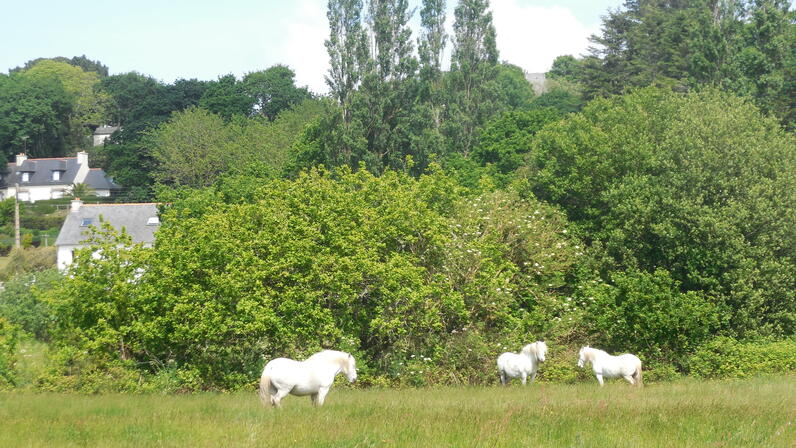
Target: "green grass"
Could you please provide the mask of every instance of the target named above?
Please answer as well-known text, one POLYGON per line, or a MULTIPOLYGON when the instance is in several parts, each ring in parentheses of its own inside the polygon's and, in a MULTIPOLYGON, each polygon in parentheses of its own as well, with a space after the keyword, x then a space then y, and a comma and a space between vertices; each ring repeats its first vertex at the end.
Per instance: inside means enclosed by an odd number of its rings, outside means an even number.
POLYGON ((4 257, 0 257, 0 270, 4 269, 8 264, 10 259, 10 257, 6 256, 4 257))
POLYGON ((514 386, 507 388, 442 388, 422 390, 369 390, 333 389, 324 407, 312 408, 307 397, 286 397, 281 410, 262 408, 254 393, 182 395, 115 395, 89 396, 18 392, 0 394, 0 447, 73 446, 190 446, 194 447, 249 446, 369 447, 376 446, 515 447, 519 446, 610 447, 796 447, 796 377, 781 377, 722 382, 682 381, 652 385, 639 390, 615 381, 600 390, 595 384, 514 386))

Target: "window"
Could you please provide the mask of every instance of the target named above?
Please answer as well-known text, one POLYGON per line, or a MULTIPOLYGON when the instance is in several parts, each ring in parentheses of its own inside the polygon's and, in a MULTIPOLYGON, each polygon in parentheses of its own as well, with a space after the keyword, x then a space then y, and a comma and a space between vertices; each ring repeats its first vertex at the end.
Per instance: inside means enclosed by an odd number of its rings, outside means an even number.
POLYGON ((160 225, 159 217, 150 217, 147 222, 147 226, 155 226, 160 225))
POLYGON ((82 227, 86 227, 92 224, 92 218, 82 218, 80 226, 82 227))
POLYGON ((29 182, 30 180, 30 173, 28 172, 23 172, 22 175, 22 182, 29 182))
POLYGON ((59 181, 61 178, 61 171, 57 170, 53 170, 52 173, 52 180, 55 181, 59 181))

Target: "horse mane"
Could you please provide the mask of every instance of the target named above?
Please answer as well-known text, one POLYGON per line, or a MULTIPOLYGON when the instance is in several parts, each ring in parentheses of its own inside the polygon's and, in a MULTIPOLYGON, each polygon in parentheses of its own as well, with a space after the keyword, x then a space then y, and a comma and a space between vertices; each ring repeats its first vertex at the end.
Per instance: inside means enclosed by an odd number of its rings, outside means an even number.
POLYGON ((528 344, 522 348, 520 353, 523 354, 532 354, 535 359, 539 359, 539 345, 541 341, 536 341, 536 342, 529 344, 528 344))
POLYGON ((584 352, 584 356, 587 361, 592 362, 593 362, 596 357, 600 354, 605 354, 607 355, 608 353, 602 350, 588 346, 583 347, 583 349, 587 349, 584 352))
POLYGON ((347 366, 348 358, 350 354, 342 351, 332 350, 323 350, 316 353, 307 358, 306 361, 325 360, 329 360, 335 363, 339 364, 340 367, 343 368, 347 366))

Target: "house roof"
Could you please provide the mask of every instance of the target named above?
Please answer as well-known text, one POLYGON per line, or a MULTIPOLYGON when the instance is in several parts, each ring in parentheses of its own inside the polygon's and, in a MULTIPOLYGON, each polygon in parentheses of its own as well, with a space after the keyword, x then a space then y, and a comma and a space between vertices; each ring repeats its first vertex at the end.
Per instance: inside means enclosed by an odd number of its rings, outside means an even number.
MULTIPOLYGON (((18 166, 14 163, 8 163, 5 171, 0 179, 0 188, 6 188, 20 182, 20 186, 72 186, 80 166, 76 157, 64 157, 62 158, 50 158, 28 159, 18 166), (52 180, 52 172, 57 170, 62 172, 59 180, 52 180), (22 172, 29 172, 29 181, 22 183, 22 172)), ((108 178, 104 170, 97 168, 91 168, 84 182, 94 189, 116 189, 121 188, 108 178)))
POLYGON ((72 184, 78 171, 79 165, 76 157, 66 157, 64 158, 55 158, 27 159, 19 166, 14 163, 8 163, 6 171, 0 181, 0 186, 4 187, 12 185, 17 182, 22 183, 22 172, 30 172, 29 181, 23 184, 27 186, 68 185, 72 184), (52 180, 52 171, 63 171, 59 180, 56 181, 52 180))
POLYGON ((105 171, 99 168, 91 168, 84 182, 96 190, 105 189, 109 190, 119 189, 120 187, 107 177, 105 171))
POLYGON ((94 135, 109 135, 116 131, 120 129, 120 127, 118 126, 114 126, 102 125, 104 126, 100 126, 94 131, 94 135))
POLYGON ((104 220, 120 231, 123 227, 131 237, 134 243, 153 243, 155 239, 155 233, 160 225, 147 225, 150 218, 157 217, 157 203, 142 203, 140 204, 113 204, 81 205, 77 211, 70 211, 63 224, 55 243, 56 246, 69 245, 79 245, 88 238, 88 224, 99 226, 99 218, 101 215, 104 220))

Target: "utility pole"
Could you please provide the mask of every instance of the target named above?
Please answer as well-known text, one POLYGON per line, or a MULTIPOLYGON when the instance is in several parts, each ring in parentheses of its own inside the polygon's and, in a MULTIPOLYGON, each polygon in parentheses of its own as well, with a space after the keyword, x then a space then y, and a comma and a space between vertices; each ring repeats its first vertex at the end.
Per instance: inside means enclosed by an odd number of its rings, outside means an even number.
POLYGON ((19 184, 15 182, 15 248, 21 248, 20 226, 20 222, 19 201, 18 197, 19 189, 19 184))

